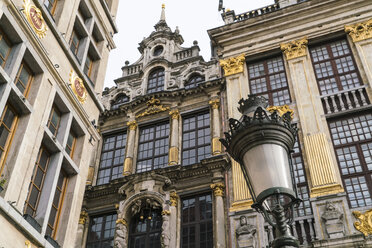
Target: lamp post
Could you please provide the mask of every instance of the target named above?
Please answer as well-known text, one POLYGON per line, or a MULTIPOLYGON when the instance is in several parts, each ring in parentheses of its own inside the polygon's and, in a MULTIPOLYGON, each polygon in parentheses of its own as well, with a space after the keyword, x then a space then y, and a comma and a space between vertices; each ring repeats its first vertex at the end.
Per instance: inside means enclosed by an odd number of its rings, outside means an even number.
POLYGON ((293 221, 293 210, 301 201, 297 196, 295 188, 294 181, 292 180, 289 155, 294 145, 297 132, 297 126, 291 123, 291 112, 286 112, 281 115, 276 110, 271 113, 266 110, 268 103, 264 97, 251 95, 246 100, 240 99, 238 109, 242 114, 241 120, 229 119, 229 132, 225 134, 225 139, 220 139, 221 143, 226 147, 226 151, 241 165, 244 177, 247 183, 252 196, 253 202, 252 207, 262 214, 267 222, 275 228, 276 234, 276 238, 272 243, 273 247, 299 247, 298 239, 292 236, 290 231, 289 226, 293 221))

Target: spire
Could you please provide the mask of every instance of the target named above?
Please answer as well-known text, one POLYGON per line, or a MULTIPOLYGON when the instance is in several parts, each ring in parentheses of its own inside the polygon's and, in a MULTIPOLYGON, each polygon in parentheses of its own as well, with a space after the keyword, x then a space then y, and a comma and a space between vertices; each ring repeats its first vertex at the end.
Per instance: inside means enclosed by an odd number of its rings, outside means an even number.
POLYGON ((165 4, 162 4, 162 9, 160 18, 159 22, 155 25, 155 30, 158 31, 171 31, 166 22, 165 13, 165 4))
POLYGON ((166 20, 165 17, 165 5, 163 2, 162 7, 161 15, 160 20, 161 21, 165 21, 166 20))

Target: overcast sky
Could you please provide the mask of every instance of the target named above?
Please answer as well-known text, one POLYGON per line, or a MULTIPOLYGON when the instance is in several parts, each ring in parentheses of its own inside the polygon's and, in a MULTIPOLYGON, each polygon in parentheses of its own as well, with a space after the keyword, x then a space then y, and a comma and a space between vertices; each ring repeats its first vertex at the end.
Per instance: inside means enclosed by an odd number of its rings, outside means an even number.
MULTIPOLYGON (((105 87, 111 87, 116 84, 112 81, 121 76, 121 68, 127 59, 131 64, 138 60, 140 56, 138 49, 138 44, 144 37, 148 37, 154 29, 154 25, 159 21, 161 12, 161 4, 165 3, 165 8, 166 22, 173 32, 177 25, 184 40, 183 47, 188 47, 192 46, 194 40, 197 40, 201 50, 200 53, 207 62, 210 58, 210 45, 207 30, 213 28, 224 25, 221 14, 218 10, 218 6, 219 0, 189 0, 185 1, 167 0, 136 0, 132 1, 124 0, 120 0, 116 21, 119 32, 113 37, 117 48, 111 51, 109 59, 105 82, 105 87)), ((275 0, 224 0, 224 7, 235 11, 235 15, 262 7, 273 4, 275 0)))

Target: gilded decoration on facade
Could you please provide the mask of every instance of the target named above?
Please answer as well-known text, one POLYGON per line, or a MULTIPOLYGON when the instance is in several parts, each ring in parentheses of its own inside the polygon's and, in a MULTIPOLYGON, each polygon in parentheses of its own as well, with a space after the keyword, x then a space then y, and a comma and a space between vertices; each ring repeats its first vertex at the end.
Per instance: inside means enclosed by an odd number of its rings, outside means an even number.
POLYGON ((178 109, 174 109, 175 110, 171 110, 169 113, 169 115, 170 115, 172 119, 176 119, 177 121, 179 118, 180 114, 178 109))
POLYGON ((135 121, 129 121, 128 123, 127 121, 127 126, 129 129, 130 130, 136 130, 138 125, 137 126, 137 122, 135 121))
POLYGON ((362 232, 365 237, 372 234, 372 209, 369 210, 368 210, 363 214, 359 211, 354 211, 352 212, 356 219, 358 219, 358 221, 354 222, 354 226, 358 231, 362 232))
POLYGON ((178 203, 179 196, 178 196, 176 192, 172 192, 170 195, 170 198, 171 206, 177 207, 178 203))
POLYGON ((222 146, 220 141, 219 140, 220 138, 218 137, 216 137, 212 139, 212 155, 216 155, 221 154, 222 150, 222 146))
POLYGON ((171 212, 168 210, 164 210, 160 213, 163 215, 170 215, 171 212))
POLYGON ((132 170, 133 159, 129 157, 127 157, 126 159, 125 157, 124 166, 123 175, 126 176, 130 175, 132 170))
POLYGON ((277 113, 281 116, 289 112, 290 112, 291 119, 293 120, 294 115, 294 111, 291 109, 290 109, 288 105, 284 105, 280 106, 271 106, 266 108, 270 113, 274 113, 272 112, 277 111, 277 113))
POLYGON ((87 97, 87 92, 82 79, 78 77, 78 75, 72 70, 71 69, 69 81, 71 86, 72 90, 77 98, 78 98, 79 102, 83 104, 86 101, 87 97))
POLYGON ((122 224, 127 227, 128 225, 127 221, 125 219, 121 218, 116 220, 116 224, 120 224, 118 223, 122 224))
POLYGON ((178 156, 179 158, 178 153, 179 155, 178 147, 171 147, 169 150, 169 160, 168 165, 177 165, 178 163, 178 159, 179 161, 178 156))
POLYGON ((233 75, 239 73, 243 72, 245 59, 245 55, 243 54, 241 54, 241 55, 223 60, 220 60, 220 66, 223 68, 225 76, 233 75))
POLYGON ((222 196, 224 195, 224 191, 225 185, 222 183, 213 183, 215 184, 211 184, 210 186, 213 191, 215 196, 222 196))
POLYGON ((210 99, 209 104, 212 108, 213 109, 218 109, 220 104, 220 100, 218 99, 213 99, 215 100, 211 100, 210 99))
POLYGON ((302 38, 304 39, 296 40, 292 41, 288 43, 284 43, 280 44, 280 46, 281 50, 285 53, 286 57, 288 60, 304 56, 306 56, 307 52, 306 50, 308 42, 307 37, 302 38))
POLYGON ((351 25, 345 25, 345 32, 347 32, 351 37, 354 43, 355 42, 356 42, 371 38, 372 38, 372 19, 363 22, 351 25))
POLYGON ((31 242, 28 240, 25 241, 26 248, 31 248, 32 246, 31 247, 31 242))
POLYGON ((164 107, 164 106, 160 104, 160 100, 153 97, 148 101, 147 102, 147 109, 143 112, 137 115, 136 114, 136 118, 142 117, 155 114, 158 113, 163 112, 170 109, 170 107, 164 107))
POLYGON ((88 213, 85 211, 81 211, 79 220, 79 224, 80 224, 84 225, 88 217, 88 213))
POLYGON ((43 18, 42 13, 35 5, 32 5, 30 0, 26 0, 22 1, 24 2, 23 6, 24 10, 23 10, 27 20, 30 24, 39 38, 42 38, 46 36, 47 27, 43 18))

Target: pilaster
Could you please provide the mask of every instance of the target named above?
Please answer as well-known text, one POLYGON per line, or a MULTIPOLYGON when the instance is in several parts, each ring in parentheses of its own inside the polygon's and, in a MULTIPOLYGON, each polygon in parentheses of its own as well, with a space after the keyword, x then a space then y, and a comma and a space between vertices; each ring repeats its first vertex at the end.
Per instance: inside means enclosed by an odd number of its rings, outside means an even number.
POLYGON ((87 221, 88 217, 88 214, 84 209, 80 214, 78 226, 76 238, 75 243, 75 247, 78 248, 83 247, 83 241, 85 240, 84 237, 85 225, 87 221))
POLYGON ((126 149, 126 157, 124 161, 124 166, 123 175, 126 176, 132 174, 133 168, 133 160, 134 154, 135 140, 136 132, 138 125, 137 127, 137 122, 134 120, 132 121, 127 122, 128 132, 127 130, 128 134, 126 149))
POLYGON ((175 165, 179 164, 179 119, 180 115, 178 109, 174 109, 169 112, 169 114, 171 118, 171 128, 170 141, 169 158, 168 165, 175 165))
POLYGON ((221 154, 222 150, 222 147, 220 141, 219 142, 220 136, 220 130, 221 132, 220 125, 220 117, 219 112, 220 100, 218 99, 213 99, 209 101, 209 105, 211 106, 212 112, 212 155, 216 155, 221 154))
POLYGON ((213 191, 214 195, 214 202, 216 214, 215 215, 215 222, 216 232, 215 230, 216 238, 216 247, 220 248, 225 247, 226 247, 225 228, 226 227, 225 222, 225 215, 223 198, 225 186, 223 183, 215 183, 210 185, 213 191))

